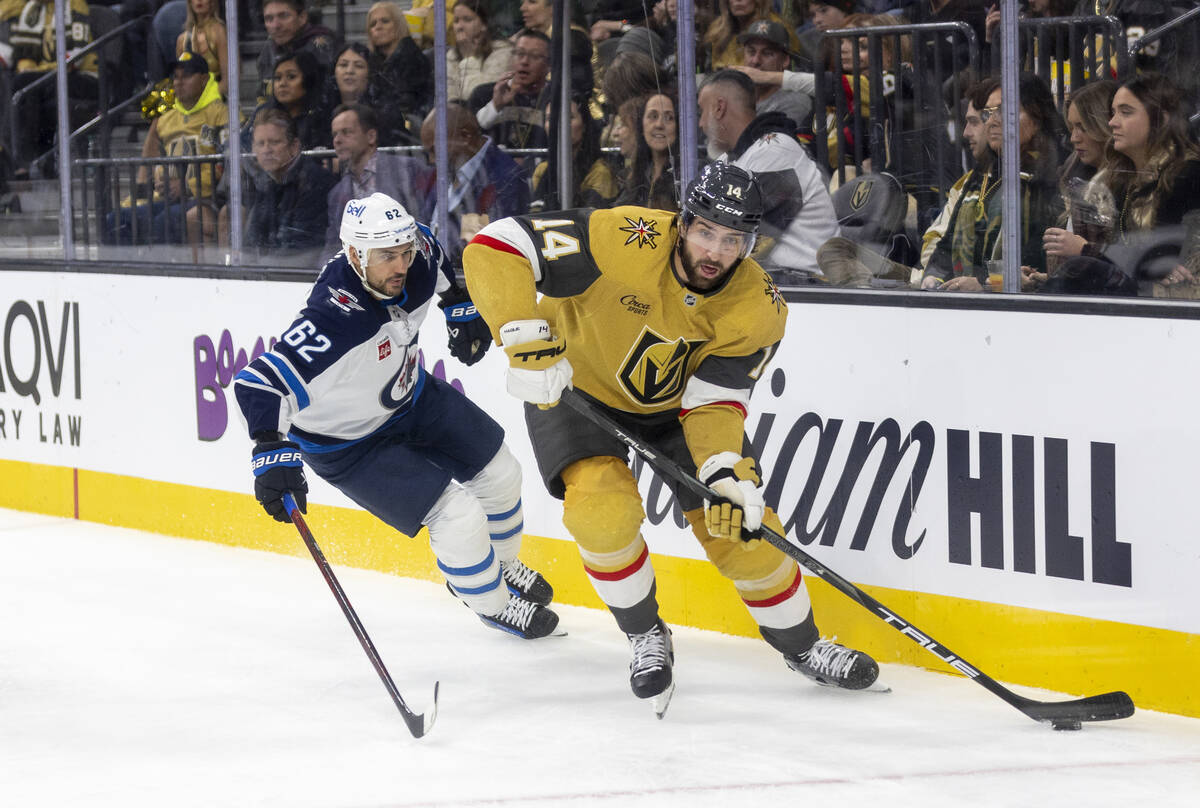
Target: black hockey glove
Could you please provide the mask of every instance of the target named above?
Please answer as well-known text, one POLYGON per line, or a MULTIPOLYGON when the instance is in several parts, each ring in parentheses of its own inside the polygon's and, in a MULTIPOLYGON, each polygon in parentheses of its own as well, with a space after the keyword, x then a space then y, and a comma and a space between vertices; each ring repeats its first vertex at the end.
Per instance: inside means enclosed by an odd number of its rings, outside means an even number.
POLYGON ((270 516, 281 522, 291 522, 282 500, 283 493, 291 492, 301 512, 306 514, 306 496, 308 488, 303 469, 301 453, 296 443, 284 440, 258 442, 252 451, 252 470, 255 476, 255 496, 270 516))
POLYGON ((453 356, 465 365, 472 365, 482 358, 492 343, 492 338, 489 328, 479 313, 466 290, 458 287, 453 287, 443 295, 439 306, 444 312, 449 337, 448 346, 453 356))

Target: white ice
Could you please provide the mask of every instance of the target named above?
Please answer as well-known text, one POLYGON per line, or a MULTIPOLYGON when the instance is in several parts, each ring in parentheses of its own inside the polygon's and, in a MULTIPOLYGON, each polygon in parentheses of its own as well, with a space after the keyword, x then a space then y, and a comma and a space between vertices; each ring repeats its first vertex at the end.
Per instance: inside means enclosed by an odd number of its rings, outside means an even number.
POLYGON ((882 666, 891 694, 842 692, 818 687, 789 671, 763 642, 685 628, 675 629, 677 692, 662 722, 627 689, 627 643, 605 612, 560 606, 566 638, 526 642, 485 627, 439 585, 340 567, 337 575, 407 702, 418 711, 428 708, 435 680, 441 682, 440 713, 430 736, 412 739, 312 561, 12 511, 0 513, 0 806, 319 806, 323 808, 400 808, 404 806, 1089 806, 1192 806, 1200 776, 1200 721, 1142 710, 1130 719, 1060 733, 1035 723, 967 679, 893 665, 882 666))

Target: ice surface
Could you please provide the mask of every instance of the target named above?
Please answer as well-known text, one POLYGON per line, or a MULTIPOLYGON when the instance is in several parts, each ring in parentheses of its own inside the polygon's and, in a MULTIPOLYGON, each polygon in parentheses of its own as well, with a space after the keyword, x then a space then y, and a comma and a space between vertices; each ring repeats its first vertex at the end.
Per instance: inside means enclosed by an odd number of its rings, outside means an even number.
POLYGON ((1200 776, 1200 721, 1140 710, 1133 718, 1064 734, 1035 723, 968 680, 895 665, 882 666, 891 694, 842 692, 818 687, 791 672, 763 642, 676 627, 676 693, 662 722, 627 689, 627 643, 606 613, 559 606, 568 637, 528 642, 486 628, 440 585, 338 567, 339 578, 407 702, 418 711, 428 708, 435 680, 441 680, 440 713, 429 737, 412 739, 310 558, 294 558, 13 511, 0 513, 0 806, 319 806, 323 808, 400 808, 404 806, 998 806, 1180 806, 1192 803, 1200 776))

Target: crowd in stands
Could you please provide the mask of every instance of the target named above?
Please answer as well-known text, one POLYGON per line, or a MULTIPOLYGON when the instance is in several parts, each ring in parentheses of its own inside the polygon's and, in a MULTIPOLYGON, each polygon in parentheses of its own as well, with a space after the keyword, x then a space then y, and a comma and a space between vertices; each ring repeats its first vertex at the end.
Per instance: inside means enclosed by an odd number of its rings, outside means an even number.
MULTIPOLYGON (((1004 99, 999 80, 1000 11, 988 0, 696 0, 697 133, 708 160, 729 161, 755 173, 768 204, 755 256, 782 284, 971 291, 997 290, 1006 195, 1016 194, 1021 214, 1022 291, 1200 298, 1200 153, 1190 121, 1197 109, 1197 61, 1185 58, 1194 26, 1135 50, 1127 67, 1089 55, 1084 70, 1055 60, 1049 73, 1028 72, 1041 58, 1024 63, 1017 100, 1004 99), (903 224, 873 244, 856 238, 849 209, 882 204, 901 209, 903 224), (1018 105, 1019 188, 1008 192, 1001 181, 1002 110, 1018 105), (972 46, 921 32, 868 35, 873 27, 960 22, 972 46), (873 187, 866 179, 894 175, 873 187)), ((102 213, 101 241, 109 245, 189 244, 197 257, 216 256, 229 244, 231 215, 240 215, 247 255, 312 263, 337 251, 338 218, 346 201, 381 190, 399 200, 422 222, 436 219, 433 0, 373 3, 366 11, 364 41, 342 40, 305 0, 267 0, 241 5, 243 42, 258 42, 256 97, 245 100, 241 132, 228 133, 225 7, 219 0, 132 0, 121 4, 120 19, 154 15, 131 69, 137 79, 170 81, 141 144, 145 163, 102 213), (222 155, 234 142, 246 153, 241 211, 232 211, 222 155)), ((482 226, 499 217, 531 211, 628 205, 677 209, 682 161, 678 101, 678 1, 583 0, 573 7, 571 32, 555 36, 553 0, 446 0, 448 232, 437 234, 455 257, 482 226), (561 200, 556 146, 559 115, 569 116, 571 196, 561 200), (568 77, 553 76, 554 42, 569 40, 572 56, 568 77), (559 81, 569 82, 569 109, 558 109, 559 81)), ((54 0, 0 0, 0 88, 4 158, 14 177, 51 173, 56 120, 54 73, 54 0), (11 94, 32 86, 14 110, 11 94)), ((1121 48, 1197 5, 1187 0, 1028 0, 1019 13, 1027 20, 1115 16, 1126 38, 1121 48)), ((96 111, 96 51, 70 61, 68 88, 73 126, 96 111)), ((92 2, 70 0, 68 49, 75 52, 94 40, 92 2)))

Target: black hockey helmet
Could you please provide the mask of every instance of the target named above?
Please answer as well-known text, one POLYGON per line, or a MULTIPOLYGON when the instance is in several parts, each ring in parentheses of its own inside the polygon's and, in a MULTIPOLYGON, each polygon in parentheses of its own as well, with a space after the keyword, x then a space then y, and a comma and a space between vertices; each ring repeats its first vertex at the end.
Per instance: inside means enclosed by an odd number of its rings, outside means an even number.
POLYGON ((755 234, 763 216, 764 206, 761 190, 752 174, 738 166, 722 162, 715 162, 705 166, 688 187, 684 202, 685 212, 745 233, 755 234))

